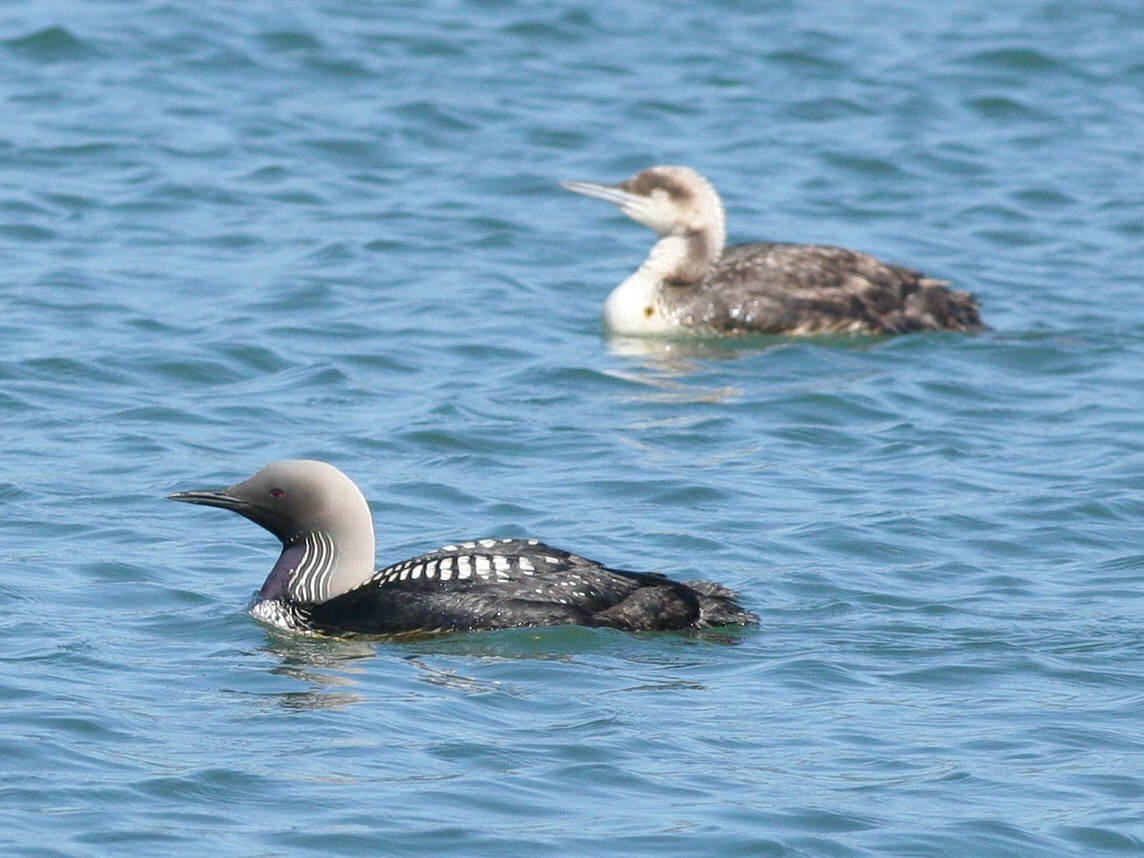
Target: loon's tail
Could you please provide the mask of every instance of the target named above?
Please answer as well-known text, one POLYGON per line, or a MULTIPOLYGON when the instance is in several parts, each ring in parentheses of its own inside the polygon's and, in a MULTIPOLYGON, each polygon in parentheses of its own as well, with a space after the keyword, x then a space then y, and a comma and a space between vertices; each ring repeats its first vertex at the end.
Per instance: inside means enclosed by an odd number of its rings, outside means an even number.
POLYGON ((742 608, 738 603, 738 596, 733 590, 720 584, 709 581, 689 581, 684 584, 695 592, 698 597, 700 613, 696 626, 701 628, 705 627, 737 624, 744 625, 758 622, 758 616, 742 608))
POLYGON ((922 330, 949 330, 971 332, 987 331, 987 326, 981 321, 979 304, 970 292, 950 290, 948 282, 923 277, 918 283, 919 289, 907 297, 899 317, 893 322, 897 332, 904 332, 922 330))

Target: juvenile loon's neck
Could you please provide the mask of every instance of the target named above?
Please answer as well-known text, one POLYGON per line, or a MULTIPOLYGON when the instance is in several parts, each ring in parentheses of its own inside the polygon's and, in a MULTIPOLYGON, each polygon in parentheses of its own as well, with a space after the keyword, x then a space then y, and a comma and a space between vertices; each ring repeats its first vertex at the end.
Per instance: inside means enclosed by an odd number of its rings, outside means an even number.
POLYGON ((707 228, 662 236, 652 248, 648 256, 636 271, 615 288, 605 303, 603 312, 605 325, 612 333, 635 335, 667 333, 678 324, 675 301, 680 295, 676 292, 700 284, 713 271, 722 253, 724 240, 720 222, 707 228))

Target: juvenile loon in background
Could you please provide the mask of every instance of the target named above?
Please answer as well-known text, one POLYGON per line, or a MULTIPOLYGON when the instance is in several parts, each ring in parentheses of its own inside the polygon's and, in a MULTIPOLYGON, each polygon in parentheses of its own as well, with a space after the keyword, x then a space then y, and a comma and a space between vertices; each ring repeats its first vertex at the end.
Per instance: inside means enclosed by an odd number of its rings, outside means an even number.
POLYGON ((654 166, 616 185, 577 181, 562 182, 563 188, 612 203, 629 217, 653 230, 660 237, 643 264, 608 296, 603 313, 608 330, 621 335, 662 335, 674 332, 808 334, 840 332, 886 334, 931 330, 975 331, 983 329, 976 300, 969 293, 949 290, 945 281, 930 279, 915 271, 882 262, 869 254, 826 245, 761 242, 726 246, 724 205, 714 187, 694 169, 681 166, 654 166))
POLYGON ((734 592, 716 583, 698 581, 681 583, 658 574, 617 570, 530 539, 486 539, 456 544, 374 571, 375 541, 370 507, 360 489, 335 466, 312 460, 287 460, 270 463, 251 477, 226 489, 186 491, 169 495, 169 499, 233 510, 267 529, 281 540, 284 549, 249 610, 256 619, 280 628, 323 635, 369 635, 575 624, 631 630, 690 629, 757 622, 757 617, 739 607, 734 592))

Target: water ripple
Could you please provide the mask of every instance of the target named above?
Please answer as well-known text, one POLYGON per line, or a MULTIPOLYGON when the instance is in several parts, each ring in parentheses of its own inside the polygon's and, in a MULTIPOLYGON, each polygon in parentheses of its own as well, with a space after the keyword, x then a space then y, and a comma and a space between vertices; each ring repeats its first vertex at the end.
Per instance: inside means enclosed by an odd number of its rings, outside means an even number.
POLYGON ((44 820, 51 818, 54 854, 220 851, 240 855, 394 851, 404 854, 901 854, 1082 855, 1140 851, 1140 550, 1144 329, 1139 300, 1141 11, 1134 3, 778 4, 531 6, 522 3, 192 7, 148 0, 92 18, 37 0, 4 11, 0 215, 5 284, 0 303, 0 409, 6 425, 1 497, 3 755, 22 776, 3 789, 4 852, 45 855, 44 820), (708 635, 631 635, 588 629, 527 630, 358 644, 281 640, 253 624, 243 609, 276 557, 276 541, 245 520, 165 502, 168 491, 229 482, 285 455, 328 458, 352 474, 372 501, 383 562, 473 535, 532 535, 617 565, 727 582, 762 619, 760 628, 708 635), (948 279, 980 296, 993 331, 977 336, 653 342, 602 338, 598 315, 605 296, 645 255, 652 236, 617 213, 577 205, 556 183, 565 178, 614 179, 663 161, 695 164, 724 192, 732 240, 808 240, 854 246, 948 279))

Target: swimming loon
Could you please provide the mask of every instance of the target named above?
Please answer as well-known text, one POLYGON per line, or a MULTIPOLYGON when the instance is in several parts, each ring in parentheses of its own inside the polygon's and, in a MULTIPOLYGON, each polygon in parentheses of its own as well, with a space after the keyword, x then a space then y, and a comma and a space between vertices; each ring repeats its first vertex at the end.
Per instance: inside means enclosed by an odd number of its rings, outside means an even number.
POLYGON ((284 543, 282 552, 249 610, 255 618, 270 625, 294 631, 333 636, 372 635, 573 624, 631 630, 682 629, 757 622, 757 617, 738 606, 734 592, 716 583, 698 581, 680 583, 658 574, 617 570, 530 539, 484 539, 450 545, 375 571, 375 538, 369 505, 359 488, 335 466, 315 460, 287 460, 270 463, 250 477, 226 489, 185 491, 168 495, 169 499, 233 510, 270 531, 284 543))
POLYGON ((720 195, 701 174, 685 166, 654 166, 616 185, 579 181, 561 182, 563 188, 615 204, 627 216, 651 229, 660 237, 643 264, 610 294, 603 309, 605 325, 612 333, 633 336, 689 332, 731 334, 754 332, 780 334, 860 333, 890 334, 939 329, 970 331, 983 330, 977 303, 970 293, 950 290, 946 282, 927 278, 916 271, 882 262, 869 254, 826 245, 763 242, 726 246, 725 215, 720 195))

